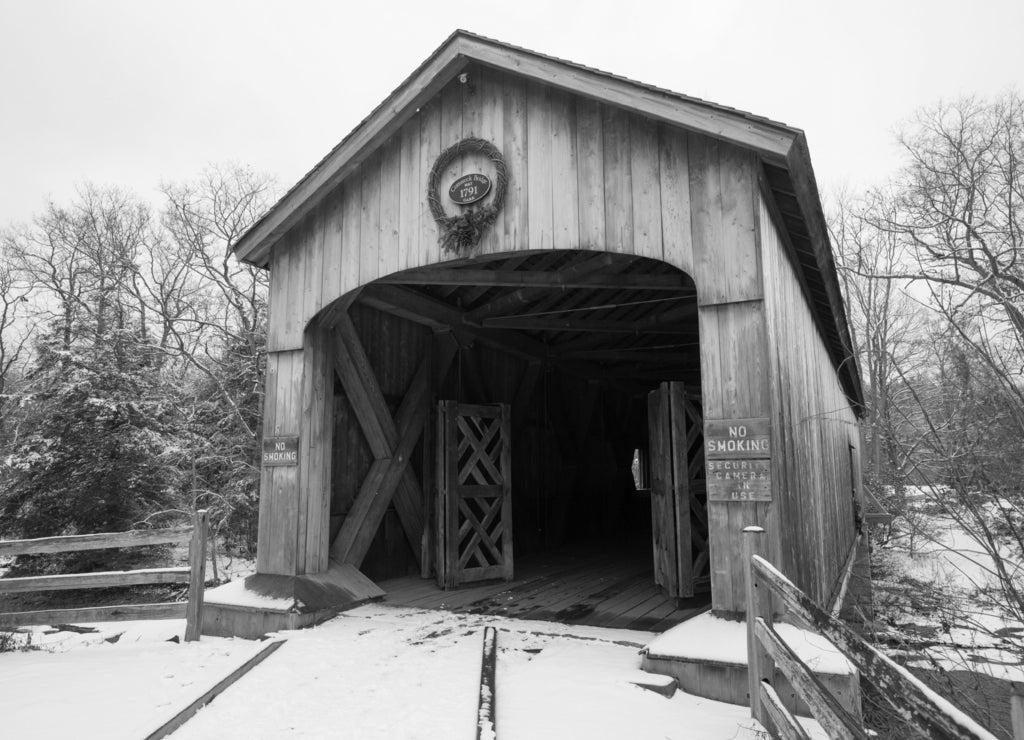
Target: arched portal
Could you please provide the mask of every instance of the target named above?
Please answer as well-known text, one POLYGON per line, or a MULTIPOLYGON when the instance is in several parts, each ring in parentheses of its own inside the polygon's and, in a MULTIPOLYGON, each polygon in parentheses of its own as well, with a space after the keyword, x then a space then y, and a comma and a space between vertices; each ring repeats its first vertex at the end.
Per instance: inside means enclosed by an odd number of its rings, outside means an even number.
MULTIPOLYGON (((700 353, 696 288, 691 277, 669 264, 644 257, 582 250, 558 250, 495 255, 396 273, 369 284, 324 309, 308 332, 333 343, 332 358, 337 375, 332 433, 329 553, 335 560, 355 566, 374 581, 401 584, 393 579, 415 573, 451 587, 477 580, 559 568, 570 562, 582 578, 581 564, 614 569, 591 584, 607 598, 593 598, 595 610, 630 587, 636 593, 615 603, 640 618, 659 607, 655 586, 669 599, 710 593, 706 496, 703 479, 700 353), (506 428, 487 426, 485 407, 505 416, 506 428), (503 503, 495 482, 509 478, 503 503), (466 483, 466 493, 458 494, 453 481, 466 483), (464 416, 448 418, 457 405, 464 416)), ((652 621, 670 616, 663 608, 652 621)))

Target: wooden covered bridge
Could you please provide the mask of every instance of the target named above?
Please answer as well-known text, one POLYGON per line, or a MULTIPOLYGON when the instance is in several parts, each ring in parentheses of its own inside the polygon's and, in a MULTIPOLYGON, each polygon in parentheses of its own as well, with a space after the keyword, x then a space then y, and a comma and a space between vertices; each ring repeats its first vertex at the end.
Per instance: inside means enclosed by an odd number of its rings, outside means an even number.
POLYGON ((257 571, 240 594, 208 597, 207 631, 244 635, 308 623, 385 590, 400 603, 492 608, 518 613, 660 628, 707 604, 723 615, 744 611, 740 531, 755 523, 768 530, 770 558, 813 598, 824 603, 835 591, 858 530, 860 384, 804 134, 786 125, 459 31, 451 37, 249 231, 236 247, 237 257, 272 272, 257 571))

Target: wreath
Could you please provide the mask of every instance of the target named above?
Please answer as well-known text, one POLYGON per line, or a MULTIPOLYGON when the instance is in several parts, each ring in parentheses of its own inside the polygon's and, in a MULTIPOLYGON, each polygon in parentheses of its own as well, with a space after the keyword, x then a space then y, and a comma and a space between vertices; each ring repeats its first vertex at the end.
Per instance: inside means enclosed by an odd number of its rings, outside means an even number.
POLYGON ((485 229, 494 223, 504 202, 508 179, 506 166, 501 152, 490 142, 477 138, 468 138, 460 141, 443 151, 434 164, 428 178, 427 199, 431 213, 440 230, 439 241, 444 250, 458 254, 472 249, 478 244, 485 229), (442 173, 454 160, 467 153, 482 153, 491 161, 495 169, 495 181, 494 196, 491 205, 474 208, 455 216, 448 216, 444 211, 438 191, 442 173))

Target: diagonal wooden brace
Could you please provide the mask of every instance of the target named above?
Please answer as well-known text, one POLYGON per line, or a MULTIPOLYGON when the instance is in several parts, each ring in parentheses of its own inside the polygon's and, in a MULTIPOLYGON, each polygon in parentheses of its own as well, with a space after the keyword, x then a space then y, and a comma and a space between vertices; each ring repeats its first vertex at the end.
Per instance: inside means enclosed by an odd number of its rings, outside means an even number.
POLYGON ((403 525, 410 519, 418 519, 418 523, 414 523, 417 545, 422 534, 422 510, 419 506, 413 511, 406 511, 403 517, 400 501, 405 497, 405 491, 396 494, 401 478, 408 472, 407 467, 412 451, 421 435, 429 410, 427 377, 430 369, 421 364, 396 418, 403 434, 391 457, 377 459, 373 464, 347 516, 331 551, 334 558, 342 562, 360 566, 393 497, 403 525))
MULTIPOLYGON (((429 352, 420 365, 393 420, 356 330, 349 317, 343 314, 336 324, 337 338, 335 356, 335 368, 363 431, 375 460, 331 549, 332 558, 359 567, 393 498, 403 530, 415 555, 419 557, 421 539, 424 525, 421 488, 408 466, 410 456, 421 435, 430 411, 431 358, 429 352)), ((448 364, 454 354, 453 350, 445 356, 448 364)))

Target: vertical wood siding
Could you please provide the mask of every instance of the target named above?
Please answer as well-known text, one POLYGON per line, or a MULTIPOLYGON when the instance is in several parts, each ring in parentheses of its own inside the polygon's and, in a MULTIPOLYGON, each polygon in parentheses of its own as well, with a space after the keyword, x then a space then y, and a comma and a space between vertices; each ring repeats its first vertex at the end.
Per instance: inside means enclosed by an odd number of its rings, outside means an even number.
POLYGON ((853 493, 857 472, 850 465, 859 466, 856 417, 840 385, 826 349, 802 293, 797 277, 766 205, 762 201, 759 214, 765 285, 771 286, 765 297, 769 349, 767 375, 771 380, 773 453, 772 474, 777 523, 785 528, 780 545, 781 567, 797 584, 820 603, 827 599, 840 573, 855 536, 853 493))
MULTIPOLYGON (((300 349, 304 329, 317 313, 350 290, 400 270, 431 265, 455 258, 440 249, 437 229, 426 203, 426 179, 441 150, 466 137, 481 137, 493 142, 502 152, 509 172, 509 186, 501 216, 479 244, 477 254, 546 249, 594 249, 659 258, 695 276, 694 240, 691 236, 690 178, 691 147, 699 152, 697 186, 712 193, 698 217, 715 221, 700 224, 701 263, 711 274, 706 302, 759 297, 759 270, 728 279, 717 256, 723 239, 743 239, 743 232, 752 229, 753 208, 723 221, 716 213, 735 204, 722 201, 722 188, 751 188, 749 167, 737 165, 752 158, 746 151, 657 123, 634 114, 483 67, 471 67, 467 85, 454 80, 376 151, 341 185, 276 244, 271 255, 271 312, 268 330, 269 351, 300 349)), ((468 156, 452 164, 442 181, 448 182, 467 171, 487 171, 481 159, 468 156)))
MULTIPOLYGON (((294 411, 300 408, 303 352, 293 351, 268 354, 266 373, 266 395, 264 400, 263 437, 282 436, 295 436, 299 434, 299 417, 294 411)), ((258 543, 272 542, 271 531, 297 532, 298 520, 298 498, 296 494, 299 481, 299 471, 297 466, 263 467, 261 471, 258 543)), ((296 544, 290 540, 279 547, 258 547, 257 568, 259 573, 296 574, 296 544)))
MULTIPOLYGON (((766 365, 768 340, 766 333, 764 301, 756 300, 699 307, 702 390, 705 420, 768 417, 770 412, 769 384, 766 365)), ((713 609, 717 612, 743 612, 746 601, 743 571, 737 566, 742 556, 742 530, 748 526, 765 527, 769 537, 769 553, 773 555, 780 533, 776 507, 769 503, 708 501, 708 508, 713 609)))
MULTIPOLYGON (((760 253, 755 218, 757 210, 757 159, 749 152, 691 134, 687 142, 690 218, 697 290, 701 364, 702 403, 705 420, 768 417, 770 408, 767 372, 767 334, 760 265, 760 253)), ((708 502, 713 610, 720 613, 742 613, 746 601, 742 570, 736 569, 742 553, 742 529, 753 524, 767 528, 770 553, 779 535, 773 508, 769 503, 736 502, 708 502)))

